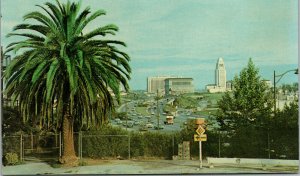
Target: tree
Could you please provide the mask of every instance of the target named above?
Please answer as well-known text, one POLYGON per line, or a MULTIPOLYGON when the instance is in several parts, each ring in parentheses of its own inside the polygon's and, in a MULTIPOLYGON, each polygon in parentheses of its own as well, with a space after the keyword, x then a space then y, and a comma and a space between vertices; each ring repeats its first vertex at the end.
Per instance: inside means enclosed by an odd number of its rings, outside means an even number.
MULTIPOLYGON (((264 144, 265 139, 262 139, 260 144, 259 141, 261 134, 265 134, 262 136, 267 136, 267 126, 272 113, 272 95, 269 89, 266 84, 259 75, 259 70, 255 66, 250 57, 247 67, 242 70, 239 75, 234 77, 233 84, 233 92, 226 92, 222 99, 218 101, 219 109, 217 116, 217 120, 222 130, 227 131, 232 141, 232 145, 238 145, 235 148, 237 156, 239 154, 244 154, 249 151, 249 148, 253 149, 260 147, 264 144), (249 141, 250 137, 258 140, 253 141, 249 141), (250 145, 256 145, 251 148, 250 145), (240 151, 237 150, 239 147, 240 151)), ((256 154, 259 152, 254 150, 249 152, 256 154)))
POLYGON ((270 125, 270 134, 272 141, 271 146, 275 153, 275 157, 280 158, 298 159, 299 153, 299 141, 298 143, 299 135, 299 130, 298 121, 299 113, 298 100, 296 100, 287 105, 287 103, 284 107, 284 109, 278 112, 275 117, 271 122, 270 125))
POLYGON ((5 77, 7 81, 6 92, 8 96, 19 100, 20 104, 19 108, 24 120, 33 119, 39 121, 40 126, 48 126, 55 123, 58 128, 62 129, 64 144, 63 152, 60 162, 69 165, 74 165, 79 162, 75 154, 73 136, 73 127, 75 121, 88 126, 98 126, 107 122, 108 113, 114 109, 113 98, 109 91, 112 90, 118 100, 120 99, 119 87, 122 83, 126 91, 129 89, 128 82, 131 70, 129 63, 130 59, 126 53, 119 50, 117 46, 126 46, 124 42, 106 39, 105 36, 109 34, 115 35, 119 28, 112 24, 96 28, 90 32, 86 32, 86 26, 92 21, 98 17, 106 14, 104 10, 99 10, 91 14, 89 6, 80 12, 80 4, 67 2, 65 5, 56 0, 56 5, 48 2, 43 6, 39 6, 43 12, 35 11, 24 16, 24 20, 32 20, 36 23, 27 23, 18 25, 14 27, 13 31, 23 31, 19 33, 15 32, 8 34, 8 36, 21 36, 26 38, 10 44, 7 47, 6 53, 12 51, 17 53, 12 62, 5 71, 5 77))

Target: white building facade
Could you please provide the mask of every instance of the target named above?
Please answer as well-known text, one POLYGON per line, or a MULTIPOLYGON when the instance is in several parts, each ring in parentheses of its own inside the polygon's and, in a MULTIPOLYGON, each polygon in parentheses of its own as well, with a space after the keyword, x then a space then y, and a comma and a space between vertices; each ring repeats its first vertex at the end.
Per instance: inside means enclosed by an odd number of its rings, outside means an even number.
POLYGON ((224 92, 227 90, 228 84, 227 86, 226 71, 225 64, 223 58, 219 58, 216 64, 215 77, 215 84, 210 84, 206 86, 206 90, 211 93, 224 92))
POLYGON ((150 93, 156 93, 157 91, 157 89, 160 93, 164 93, 165 91, 165 80, 168 78, 172 78, 172 76, 157 76, 155 77, 148 77, 147 80, 147 92, 150 93))
POLYGON ((173 94, 171 95, 176 95, 184 93, 194 93, 194 89, 193 80, 192 78, 167 78, 165 81, 165 94, 168 95, 173 94))

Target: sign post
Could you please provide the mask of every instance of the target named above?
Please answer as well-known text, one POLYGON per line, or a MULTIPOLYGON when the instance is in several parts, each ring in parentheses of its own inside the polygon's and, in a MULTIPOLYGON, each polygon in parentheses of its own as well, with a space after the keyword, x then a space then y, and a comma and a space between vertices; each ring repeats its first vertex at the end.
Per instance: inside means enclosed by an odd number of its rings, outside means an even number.
POLYGON ((202 166, 202 141, 207 141, 207 136, 208 135, 204 134, 205 130, 202 125, 206 124, 205 123, 205 122, 204 118, 197 118, 195 122, 198 127, 196 130, 196 133, 198 134, 194 134, 194 141, 199 141, 199 167, 201 170, 202 166))

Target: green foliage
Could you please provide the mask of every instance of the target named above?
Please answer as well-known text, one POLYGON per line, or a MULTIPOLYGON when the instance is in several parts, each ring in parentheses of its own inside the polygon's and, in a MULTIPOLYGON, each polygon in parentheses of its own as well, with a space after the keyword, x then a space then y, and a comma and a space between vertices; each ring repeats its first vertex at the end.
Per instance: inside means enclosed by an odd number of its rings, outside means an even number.
POLYGON ((18 164, 19 160, 17 153, 7 153, 5 154, 4 165, 14 165, 18 164))
POLYGON ((298 122, 299 114, 298 101, 294 101, 288 105, 285 105, 284 109, 276 114, 276 116, 271 120, 270 125, 270 131, 271 149, 275 151, 274 152, 273 157, 277 158, 283 156, 287 158, 294 159, 298 159, 299 153, 299 129, 298 122))
POLYGON ((176 108, 170 104, 166 104, 163 109, 164 112, 169 113, 177 111, 176 110, 176 108))
POLYGON ((298 91, 298 83, 296 82, 297 83, 289 84, 282 84, 280 87, 284 93, 289 92, 294 92, 298 91))
POLYGON ((83 161, 80 161, 79 164, 79 166, 87 166, 87 162, 83 161))
POLYGON ((105 126, 98 131, 89 131, 83 132, 83 137, 82 141, 83 145, 83 149, 82 153, 84 157, 97 158, 102 158, 111 157, 115 158, 120 155, 123 158, 127 158, 128 154, 129 134, 130 136, 130 151, 131 157, 162 157, 170 159, 172 156, 173 147, 172 144, 173 135, 161 133, 146 132, 146 133, 133 132, 129 133, 123 129, 109 126, 105 126), (123 135, 121 136, 109 136, 111 135, 123 135))
POLYGON ((127 112, 118 112, 120 113, 116 112, 114 116, 116 118, 118 118, 122 120, 127 118, 128 116, 127 112))
POLYGON ((17 108, 15 107, 4 106, 2 109, 3 110, 2 129, 2 133, 5 134, 11 134, 24 130, 24 123, 22 123, 22 120, 21 115, 17 108))
POLYGON ((218 103, 220 111, 218 113, 218 120, 220 124, 221 128, 228 130, 238 130, 236 129, 243 126, 254 125, 259 126, 265 124, 269 117, 270 117, 272 105, 272 98, 271 93, 268 88, 266 84, 262 80, 259 75, 258 67, 257 69, 250 58, 247 67, 243 69, 240 73, 239 77, 235 76, 233 83, 234 88, 231 94, 227 92, 218 103))
POLYGON ((20 136, 6 136, 2 137, 2 151, 4 155, 7 153, 19 153, 20 151, 20 136))
POLYGON ((123 47, 127 45, 120 41, 106 39, 106 35, 114 35, 118 31, 118 27, 112 24, 98 27, 90 31, 85 30, 86 26, 96 18, 106 14, 102 9, 92 13, 89 7, 80 12, 80 3, 70 3, 62 4, 57 0, 55 4, 48 2, 43 6, 38 6, 42 10, 31 12, 24 16, 25 23, 16 26, 8 36, 23 36, 16 42, 11 43, 7 47, 6 53, 14 51, 15 55, 12 62, 5 71, 4 76, 7 81, 5 93, 10 97, 20 100, 20 112, 24 122, 31 120, 35 122, 39 122, 40 126, 52 126, 61 127, 61 120, 64 114, 69 113, 79 125, 96 126, 107 122, 108 114, 113 110, 114 104, 112 94, 108 92, 111 90, 116 95, 116 99, 120 100, 120 86, 125 87, 125 91, 129 89, 128 82, 130 78, 131 69, 129 65, 130 58, 127 54, 117 48, 119 46, 123 47))
POLYGON ((271 158, 281 158, 298 159, 298 149, 299 145, 298 140, 298 105, 296 101, 289 106, 285 106, 284 111, 277 111, 274 117, 273 112, 272 113, 273 101, 272 93, 265 83, 260 78, 258 69, 254 65, 251 58, 248 63, 248 66, 241 71, 239 77, 237 75, 233 81, 233 89, 232 94, 226 93, 218 103, 220 109, 217 113, 217 119, 221 128, 222 133, 226 133, 224 139, 228 145, 226 147, 222 147, 223 156, 230 157, 268 158, 269 150, 271 151, 271 158))
POLYGON ((179 95, 181 96, 176 97, 173 103, 173 106, 177 106, 181 108, 194 108, 198 106, 198 101, 194 98, 187 96, 183 95, 179 95))

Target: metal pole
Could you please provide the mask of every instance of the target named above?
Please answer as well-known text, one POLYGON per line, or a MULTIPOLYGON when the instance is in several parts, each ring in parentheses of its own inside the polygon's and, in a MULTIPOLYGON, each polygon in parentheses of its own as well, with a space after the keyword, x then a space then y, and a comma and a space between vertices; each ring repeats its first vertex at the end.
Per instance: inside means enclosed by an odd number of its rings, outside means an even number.
POLYGON ((24 160, 23 159, 23 158, 22 155, 23 157, 22 151, 22 147, 23 149, 22 144, 22 133, 20 136, 20 161, 24 160))
MULTIPOLYGON (((274 118, 276 118, 276 74, 274 69, 273 79, 274 83, 273 91, 274 105, 274 118)), ((270 143, 269 132, 270 134, 269 126, 268 127, 268 156, 270 160, 270 143)), ((270 125, 269 123, 268 125, 270 125)))
POLYGON ((129 159, 129 161, 131 157, 130 152, 130 133, 128 136, 128 147, 129 159))
POLYGON ((274 81, 273 79, 274 83, 273 95, 274 99, 274 118, 276 115, 276 82, 275 77, 276 79, 275 69, 274 71, 274 76, 273 74, 274 78, 273 76, 274 81))
POLYGON ((127 132, 127 128, 128 124, 127 125, 128 121, 128 117, 127 110, 128 112, 127 107, 127 102, 125 102, 126 103, 125 106, 126 117, 125 115, 126 121, 126 130, 127 132))
POLYGON ((159 114, 159 101, 158 103, 159 97, 159 93, 158 95, 159 91, 157 88, 157 122, 158 126, 157 124, 158 130, 160 129, 159 126, 159 119, 160 115, 159 114))
POLYGON ((78 133, 78 153, 79 159, 81 159, 80 154, 80 130, 78 133))
POLYGON ((268 157, 270 160, 270 144, 269 131, 269 127, 268 130, 268 137, 267 135, 268 139, 268 157))
POLYGON ((220 140, 220 130, 219 133, 219 159, 220 157, 220 151, 221 147, 220 140))
POLYGON ((33 150, 33 133, 31 131, 31 153, 33 150))
POLYGON ((82 148, 83 150, 82 145, 82 134, 81 132, 80 139, 80 157, 82 160, 82 148))
POLYGON ((202 166, 202 144, 200 140, 199 142, 199 167, 201 170, 202 166))
POLYGON ((61 132, 59 132, 59 157, 61 157, 61 156, 62 150, 61 152, 62 143, 61 132))
POLYGON ((175 145, 174 147, 175 143, 174 145, 175 141, 174 142, 175 135, 173 135, 172 141, 173 149, 172 147, 173 151, 173 157, 174 155, 175 150, 174 152, 175 148, 174 150, 175 145))

